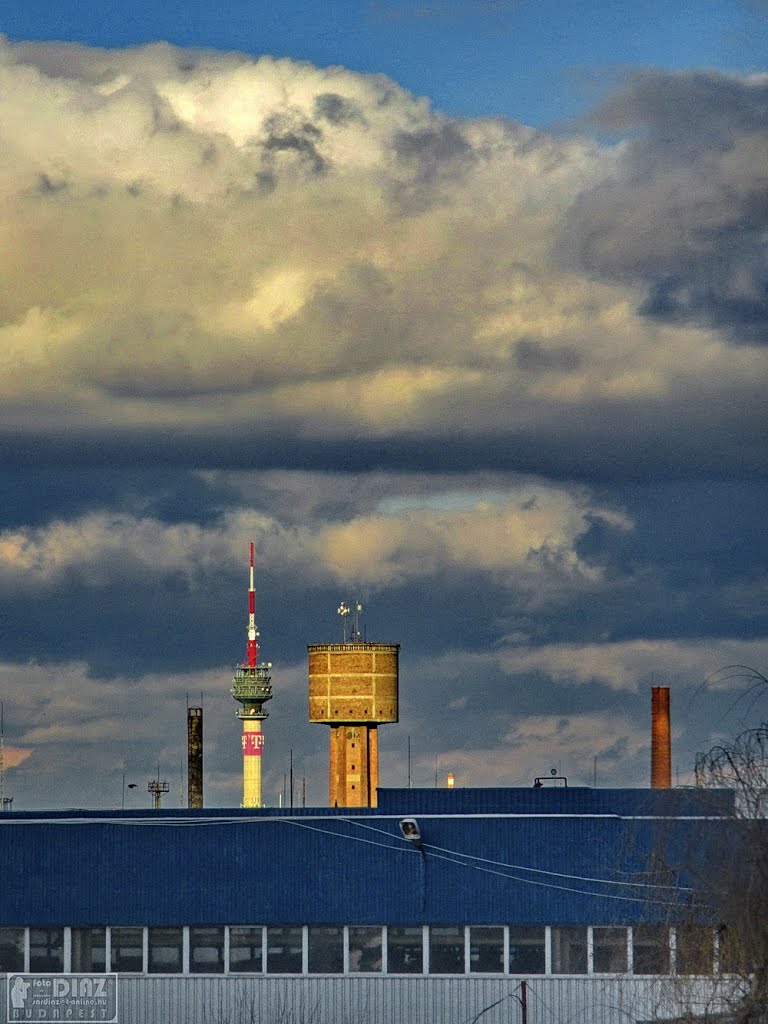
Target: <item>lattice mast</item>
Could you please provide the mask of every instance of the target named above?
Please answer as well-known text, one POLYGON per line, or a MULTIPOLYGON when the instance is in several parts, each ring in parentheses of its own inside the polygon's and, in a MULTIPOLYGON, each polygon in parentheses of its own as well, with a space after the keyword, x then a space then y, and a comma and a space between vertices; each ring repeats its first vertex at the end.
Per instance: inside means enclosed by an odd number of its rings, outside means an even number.
POLYGON ((264 740, 261 723, 269 715, 263 708, 263 704, 272 697, 271 678, 269 674, 271 663, 259 664, 259 632, 256 626, 255 612, 254 561, 254 542, 250 541, 249 607, 248 618, 246 660, 236 670, 231 690, 232 696, 242 705, 235 714, 243 723, 242 743, 243 763, 243 807, 262 807, 262 755, 264 740))
POLYGON ((153 804, 153 808, 157 810, 161 809, 161 799, 163 795, 169 793, 170 789, 170 783, 166 780, 161 780, 160 775, 160 766, 158 763, 157 770, 157 777, 148 781, 147 789, 152 798, 153 804))

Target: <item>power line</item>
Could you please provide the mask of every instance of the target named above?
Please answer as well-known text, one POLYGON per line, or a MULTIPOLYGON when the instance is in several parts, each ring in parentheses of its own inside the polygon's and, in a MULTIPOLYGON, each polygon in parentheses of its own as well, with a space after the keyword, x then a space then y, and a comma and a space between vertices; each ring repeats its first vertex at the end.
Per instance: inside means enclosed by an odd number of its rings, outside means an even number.
MULTIPOLYGON (((440 847, 433 844, 424 843, 423 847, 427 850, 436 850, 443 853, 517 871, 523 871, 576 881, 628 887, 632 887, 690 892, 694 891, 688 887, 650 883, 622 881, 588 876, 583 876, 497 861, 458 851, 440 847)), ((343 819, 354 825, 389 835, 387 831, 350 819, 343 819)))

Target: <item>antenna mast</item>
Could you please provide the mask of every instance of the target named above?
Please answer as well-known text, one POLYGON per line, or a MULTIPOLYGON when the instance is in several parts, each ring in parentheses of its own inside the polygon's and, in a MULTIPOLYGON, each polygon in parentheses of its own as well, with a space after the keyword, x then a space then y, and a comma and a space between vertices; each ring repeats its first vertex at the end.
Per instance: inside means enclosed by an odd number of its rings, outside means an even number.
POLYGON ((363 611, 363 607, 359 600, 356 600, 354 608, 354 612, 352 633, 350 639, 353 642, 362 642, 363 637, 360 628, 360 615, 363 611))
POLYGON ((343 600, 337 610, 337 614, 341 617, 342 625, 342 643, 347 643, 347 630, 346 619, 350 612, 350 608, 343 600))
POLYGON ((352 610, 346 601, 341 601, 336 613, 340 616, 342 623, 342 643, 350 642, 355 643, 363 642, 363 637, 360 628, 360 616, 363 610, 363 606, 358 599, 354 604, 354 612, 348 635, 348 625, 347 620, 352 610))
POLYGON ((161 807, 161 798, 163 794, 169 793, 170 789, 170 784, 165 780, 161 780, 160 775, 160 766, 158 762, 157 771, 157 775, 155 779, 148 780, 147 791, 151 794, 153 802, 153 808, 158 811, 161 807))
POLYGON ((254 574, 254 542, 250 541, 250 554, 249 599, 249 608, 247 642, 247 654, 246 665, 250 668, 255 668, 258 661, 258 644, 257 639, 259 635, 255 623, 255 597, 254 574))

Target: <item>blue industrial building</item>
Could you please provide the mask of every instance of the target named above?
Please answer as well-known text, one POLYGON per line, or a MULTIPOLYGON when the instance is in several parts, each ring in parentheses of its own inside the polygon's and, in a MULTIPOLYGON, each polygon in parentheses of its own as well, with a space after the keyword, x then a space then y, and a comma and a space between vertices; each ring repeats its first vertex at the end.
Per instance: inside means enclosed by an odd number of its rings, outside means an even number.
POLYGON ((679 1015, 682 988, 668 979, 688 978, 686 1000, 711 999, 707 978, 717 974, 717 923, 696 918, 690 865, 733 829, 733 796, 730 792, 694 790, 621 790, 545 787, 537 789, 380 789, 378 808, 16 812, 0 814, 0 971, 118 972, 125 1024, 232 1024, 289 1020, 294 1024, 467 1024, 481 1012, 482 1022, 579 1020, 590 1022, 660 1019, 679 1015), (519 987, 530 996, 522 1019, 519 987))

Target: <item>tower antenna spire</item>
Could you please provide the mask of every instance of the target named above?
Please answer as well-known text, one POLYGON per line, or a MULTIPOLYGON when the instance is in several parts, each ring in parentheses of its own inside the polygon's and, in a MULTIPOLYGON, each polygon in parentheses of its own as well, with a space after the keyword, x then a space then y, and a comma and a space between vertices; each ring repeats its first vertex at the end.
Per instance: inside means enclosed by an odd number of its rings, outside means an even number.
POLYGON ((249 607, 247 641, 247 658, 246 663, 249 668, 256 668, 258 661, 258 632, 255 622, 255 597, 254 574, 254 542, 250 541, 250 565, 249 588, 248 596, 249 598, 249 607))

